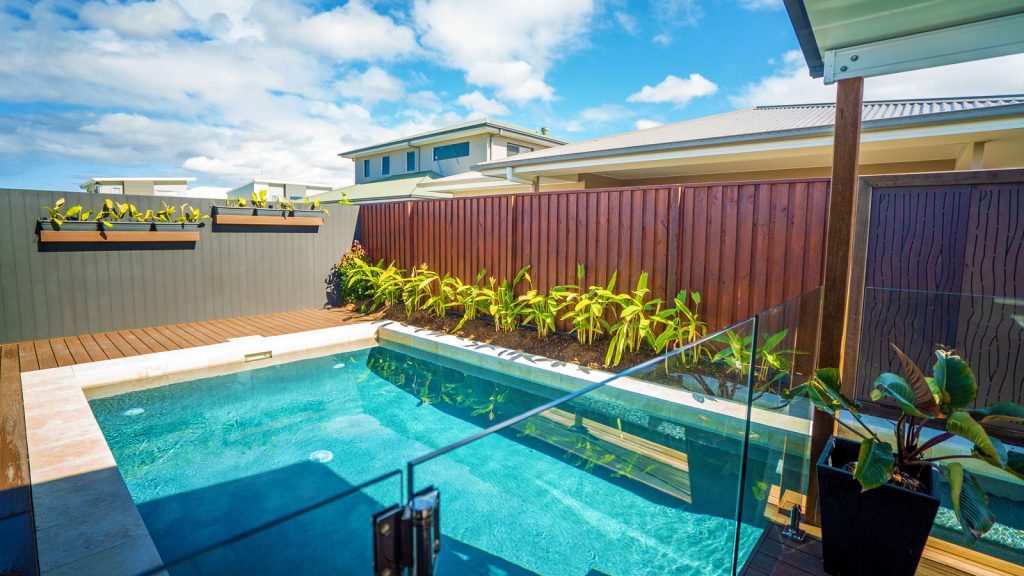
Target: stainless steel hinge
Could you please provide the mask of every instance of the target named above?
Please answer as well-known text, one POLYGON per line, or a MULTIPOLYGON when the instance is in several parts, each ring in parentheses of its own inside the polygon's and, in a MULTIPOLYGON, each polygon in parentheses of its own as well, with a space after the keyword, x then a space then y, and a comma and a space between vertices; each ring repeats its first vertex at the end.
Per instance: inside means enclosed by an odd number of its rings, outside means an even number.
POLYGON ((440 500, 439 491, 432 486, 413 495, 406 506, 393 506, 373 516, 374 572, 375 576, 432 576, 440 548, 440 518, 439 514, 440 500))

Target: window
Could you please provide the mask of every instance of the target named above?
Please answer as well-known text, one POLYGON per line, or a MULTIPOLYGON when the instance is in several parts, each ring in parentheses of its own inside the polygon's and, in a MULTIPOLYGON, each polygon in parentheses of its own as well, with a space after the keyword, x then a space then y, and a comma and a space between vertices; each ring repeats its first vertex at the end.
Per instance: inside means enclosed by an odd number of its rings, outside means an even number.
POLYGON ((406 153, 406 172, 414 172, 416 164, 416 155, 415 151, 410 151, 406 153))
POLYGON ((511 143, 506 144, 507 156, 512 156, 533 151, 533 148, 511 143))
POLYGON ((469 156, 469 142, 461 142, 463 143, 458 143, 434 147, 433 150, 433 161, 437 161, 469 156))
POLYGON ((381 160, 381 174, 386 176, 390 174, 390 156, 384 156, 381 160))
POLYGON ((363 177, 366 178, 370 177, 370 160, 368 159, 364 159, 363 164, 363 177))

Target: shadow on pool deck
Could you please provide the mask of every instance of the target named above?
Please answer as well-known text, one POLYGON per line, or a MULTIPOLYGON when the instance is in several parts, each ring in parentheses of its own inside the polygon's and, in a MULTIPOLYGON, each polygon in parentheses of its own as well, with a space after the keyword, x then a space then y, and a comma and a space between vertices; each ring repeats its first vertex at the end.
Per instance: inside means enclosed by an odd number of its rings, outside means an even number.
MULTIPOLYGON (((275 526, 254 533, 230 544, 190 557, 214 543, 252 530, 260 525, 341 493, 354 487, 321 463, 303 462, 268 472, 143 503, 138 507, 161 555, 170 566, 169 574, 366 574, 373 570, 371 516, 400 499, 401 477, 394 476, 275 526)), ((459 541, 445 538, 439 568, 450 574, 502 574, 527 576, 534 573, 459 541)))

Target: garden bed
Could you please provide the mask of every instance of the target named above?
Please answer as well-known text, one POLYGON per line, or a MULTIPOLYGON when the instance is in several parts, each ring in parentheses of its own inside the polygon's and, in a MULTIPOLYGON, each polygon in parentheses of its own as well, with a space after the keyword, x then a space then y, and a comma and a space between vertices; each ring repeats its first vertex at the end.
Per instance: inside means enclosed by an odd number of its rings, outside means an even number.
MULTIPOLYGON (((656 356, 653 352, 645 351, 637 353, 625 352, 619 366, 605 367, 604 362, 606 346, 596 343, 592 346, 580 344, 575 337, 564 334, 557 333, 545 338, 538 338, 535 332, 527 327, 507 333, 500 333, 496 331, 493 324, 484 320, 473 320, 466 323, 458 332, 453 331, 461 318, 451 315, 439 319, 423 311, 418 311, 411 317, 406 316, 404 309, 394 307, 388 310, 369 313, 370 317, 384 319, 441 332, 456 334, 467 339, 572 363, 585 367, 612 372, 620 372, 656 356)), ((355 312, 359 311, 358 305, 348 303, 341 308, 355 312)), ((600 340, 601 344, 606 344, 606 340, 600 340)))

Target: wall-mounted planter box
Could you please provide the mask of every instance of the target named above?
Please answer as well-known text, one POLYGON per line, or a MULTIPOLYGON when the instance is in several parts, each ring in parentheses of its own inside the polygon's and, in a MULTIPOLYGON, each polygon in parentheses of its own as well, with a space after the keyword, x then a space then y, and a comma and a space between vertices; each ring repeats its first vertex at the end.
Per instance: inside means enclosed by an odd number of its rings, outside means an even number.
POLYGON ((140 231, 148 231, 152 230, 152 223, 148 222, 124 221, 117 222, 111 222, 112 226, 105 230, 113 232, 140 231))
POLYGON ((317 227, 323 224, 323 218, 290 217, 278 216, 244 216, 221 214, 219 213, 214 215, 214 223, 224 225, 263 226, 308 226, 317 227))
POLYGON ((283 209, 271 208, 261 208, 257 207, 255 210, 255 216, 273 217, 284 218, 287 211, 283 209))
POLYGON ((213 206, 214 215, 250 216, 254 215, 254 208, 250 207, 219 206, 218 206, 213 206))
POLYGON ((291 217, 302 218, 314 218, 323 219, 323 210, 318 209, 314 210, 310 209, 296 209, 291 212, 291 217))
POLYGON ((195 222, 187 222, 181 224, 181 228, 185 231, 197 231, 201 223, 195 222))
POLYGON ((42 229, 40 233, 40 242, 47 243, 110 243, 131 242, 135 243, 152 242, 197 242, 200 235, 199 231, 185 231, 180 229, 176 231, 160 232, 145 230, 138 230, 118 231, 111 229, 100 231, 86 231, 52 230, 42 229))
POLYGON ((181 223, 171 222, 158 222, 153 224, 154 230, 161 233, 170 232, 180 231, 183 229, 181 223))

